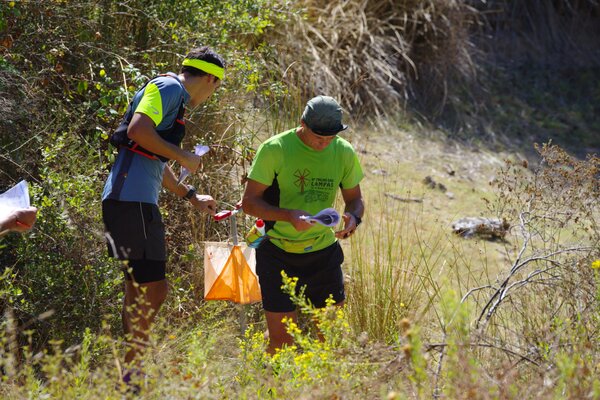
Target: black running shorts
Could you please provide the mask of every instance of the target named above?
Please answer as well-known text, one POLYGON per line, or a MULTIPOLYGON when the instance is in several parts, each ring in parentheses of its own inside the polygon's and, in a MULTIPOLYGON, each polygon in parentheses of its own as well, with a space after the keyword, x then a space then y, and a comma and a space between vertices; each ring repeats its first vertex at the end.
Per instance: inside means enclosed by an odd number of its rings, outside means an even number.
POLYGON ((343 277, 341 266, 344 259, 343 252, 338 242, 324 249, 314 252, 298 254, 285 252, 267 240, 256 251, 256 269, 260 284, 264 310, 272 312, 293 312, 296 308, 286 293, 281 290, 282 282, 281 271, 283 270, 290 277, 298 277, 297 290, 305 286, 305 296, 315 307, 320 308, 325 306, 327 298, 332 295, 334 302, 338 303, 345 300, 343 277))
POLYGON ((108 199, 102 202, 103 219, 107 235, 108 254, 112 257, 124 260, 129 260, 125 269, 132 269, 132 275, 125 271, 126 279, 134 279, 139 283, 144 283, 158 281, 165 279, 166 263, 166 250, 164 225, 158 208, 155 204, 136 202, 126 202, 108 199))

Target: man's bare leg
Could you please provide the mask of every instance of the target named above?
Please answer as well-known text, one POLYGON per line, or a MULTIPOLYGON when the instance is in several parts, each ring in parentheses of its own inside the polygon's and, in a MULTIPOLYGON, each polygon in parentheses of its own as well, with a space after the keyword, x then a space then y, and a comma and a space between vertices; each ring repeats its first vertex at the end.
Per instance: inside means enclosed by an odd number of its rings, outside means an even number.
POLYGON ((265 311, 269 339, 269 343, 267 349, 267 353, 273 355, 276 349, 280 348, 284 345, 290 345, 293 343, 293 339, 287 331, 286 326, 282 321, 285 318, 291 318, 296 324, 298 319, 297 311, 287 312, 273 312, 265 311))
POLYGON ((168 285, 166 280, 137 284, 130 280, 125 280, 125 294, 122 313, 122 317, 123 327, 129 346, 128 350, 125 356, 125 364, 129 365, 138 361, 148 343, 150 330, 151 325, 159 310, 166 298, 168 290, 168 285))

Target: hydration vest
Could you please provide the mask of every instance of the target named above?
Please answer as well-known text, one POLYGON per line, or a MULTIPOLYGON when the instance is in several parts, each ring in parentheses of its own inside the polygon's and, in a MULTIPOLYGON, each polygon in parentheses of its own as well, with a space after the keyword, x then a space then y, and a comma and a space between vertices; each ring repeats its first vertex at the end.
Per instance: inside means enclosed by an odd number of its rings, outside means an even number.
MULTIPOLYGON (((165 162, 170 160, 163 156, 155 154, 139 145, 127 136, 127 130, 133 116, 134 112, 132 105, 133 99, 129 104, 122 121, 110 137, 109 142, 117 148, 123 147, 131 151, 151 159, 160 160, 165 162)), ((163 130, 156 130, 157 134, 164 140, 179 147, 185 135, 185 122, 184 117, 185 109, 183 95, 182 97, 178 113, 175 121, 171 127, 163 130)), ((165 76, 177 79, 174 75, 166 74, 162 74, 158 76, 165 76)), ((144 89, 150 81, 148 81, 140 90, 144 89)))

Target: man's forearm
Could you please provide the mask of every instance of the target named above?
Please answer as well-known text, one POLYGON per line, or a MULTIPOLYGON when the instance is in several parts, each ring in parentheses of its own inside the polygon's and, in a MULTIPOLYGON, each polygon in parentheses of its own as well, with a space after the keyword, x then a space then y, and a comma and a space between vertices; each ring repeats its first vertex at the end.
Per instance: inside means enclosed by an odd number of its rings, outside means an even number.
POLYGON ((271 205, 261 198, 248 199, 244 198, 243 203, 243 211, 247 214, 269 221, 285 221, 289 222, 290 218, 290 210, 277 207, 271 205))
POLYGON ((138 145, 151 152, 169 159, 179 161, 182 155, 183 150, 179 147, 163 139, 154 130, 146 132, 145 134, 133 134, 129 135, 130 139, 134 140, 138 145))
POLYGON ((183 162, 188 152, 186 152, 177 146, 164 140, 157 132, 153 121, 147 116, 143 114, 135 113, 129 125, 127 134, 129 138, 147 150, 153 153, 176 161, 183 165, 183 162))
POLYGON ((348 212, 360 218, 362 218, 364 214, 364 204, 362 198, 357 198, 350 202, 345 205, 345 212, 348 212))
POLYGON ((176 195, 182 197, 186 195, 189 190, 187 186, 182 184, 178 184, 174 173, 168 164, 167 166, 166 164, 165 169, 163 176, 162 186, 164 187, 176 195))

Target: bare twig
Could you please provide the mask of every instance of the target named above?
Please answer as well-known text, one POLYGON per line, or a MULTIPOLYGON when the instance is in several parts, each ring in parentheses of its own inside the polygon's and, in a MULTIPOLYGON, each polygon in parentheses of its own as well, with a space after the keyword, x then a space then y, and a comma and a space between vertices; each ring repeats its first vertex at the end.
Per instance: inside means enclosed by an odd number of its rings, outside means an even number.
MULTIPOLYGON (((508 354, 519 358, 524 361, 526 361, 539 367, 540 365, 539 363, 527 356, 506 348, 488 343, 480 343, 472 342, 464 344, 467 346, 474 347, 479 347, 490 348, 500 350, 508 354)), ((434 343, 425 345, 425 350, 430 351, 437 348, 446 348, 450 344, 441 342, 443 343, 434 343)))
POLYGON ((405 202, 414 202, 421 203, 423 202, 423 198, 404 198, 400 196, 394 194, 388 193, 384 193, 385 196, 393 199, 398 201, 405 202))
POLYGON ((460 302, 461 304, 465 302, 469 296, 478 291, 486 289, 491 289, 495 288, 491 285, 486 285, 471 289, 462 297, 460 302))
MULTIPOLYGON (((438 399, 440 397, 439 386, 440 379, 445 352, 446 346, 439 346, 441 347, 440 352, 440 356, 434 377, 434 387, 433 392, 432 394, 434 399, 438 399)), ((445 343, 447 336, 446 332, 444 335, 443 342, 445 343)))
POLYGON ((13 160, 9 157, 2 154, 0 154, 0 158, 4 159, 17 167, 29 176, 31 179, 39 184, 43 183, 40 181, 25 168, 13 160))
MULTIPOLYGON (((533 256, 523 259, 526 251, 530 246, 531 241, 533 237, 530 224, 532 217, 530 213, 532 203, 532 199, 526 203, 526 211, 522 211, 519 215, 520 223, 519 225, 524 239, 518 254, 509 272, 500 285, 491 296, 483 307, 477 320, 477 326, 479 329, 482 319, 486 325, 489 320, 503 301, 508 295, 510 291, 523 286, 530 282, 532 278, 540 274, 556 267, 560 267, 562 265, 553 259, 556 256, 567 253, 590 251, 590 247, 579 246, 560 249, 544 255, 533 256), (525 279, 509 285, 512 278, 525 267, 529 264, 540 261, 552 264, 554 266, 541 270, 535 271, 525 279)), ((463 301, 474 291, 482 289, 480 288, 470 290, 463 298, 463 301)))
MULTIPOLYGON (((540 272, 540 273, 545 272, 555 267, 561 266, 561 264, 551 259, 557 255, 566 253, 590 251, 591 247, 584 247, 582 246, 563 249, 541 256, 530 257, 523 261, 515 264, 500 286, 490 298, 482 310, 477 320, 477 327, 484 318, 485 320, 486 324, 504 299, 507 297, 508 293, 515 285, 509 285, 510 280, 524 267, 532 262, 543 261, 554 265, 554 267, 550 267, 540 272)), ((530 276, 524 280, 517 283, 526 283, 530 280, 530 276)), ((519 258, 522 254, 521 251, 519 258)), ((519 287, 524 285, 520 284, 519 287)))

